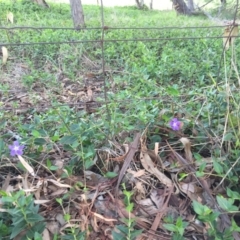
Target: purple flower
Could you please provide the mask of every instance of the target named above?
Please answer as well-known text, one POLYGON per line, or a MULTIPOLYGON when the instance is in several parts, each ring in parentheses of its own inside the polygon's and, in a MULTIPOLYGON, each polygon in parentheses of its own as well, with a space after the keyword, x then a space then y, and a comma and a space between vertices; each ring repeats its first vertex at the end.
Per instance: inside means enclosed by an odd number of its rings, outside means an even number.
POLYGON ((9 147, 10 151, 10 155, 12 156, 19 155, 21 156, 23 154, 23 150, 24 146, 19 144, 19 143, 18 141, 14 141, 12 146, 11 144, 9 147))
POLYGON ((171 129, 172 127, 172 130, 176 131, 180 130, 181 126, 181 122, 180 121, 179 122, 177 118, 173 118, 170 122, 170 124, 169 122, 171 129))

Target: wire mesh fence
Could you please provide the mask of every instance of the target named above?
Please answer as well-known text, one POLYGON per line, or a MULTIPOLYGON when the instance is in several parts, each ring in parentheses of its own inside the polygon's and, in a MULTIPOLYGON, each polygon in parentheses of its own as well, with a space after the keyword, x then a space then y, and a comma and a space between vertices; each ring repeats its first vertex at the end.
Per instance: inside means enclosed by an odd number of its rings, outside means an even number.
MULTIPOLYGON (((3 103, 0 110, 22 109, 29 109, 29 104, 31 108, 44 109, 63 106, 78 107, 86 110, 86 106, 91 103, 96 107, 100 106, 107 107, 113 101, 119 104, 128 104, 134 101, 165 101, 171 103, 173 96, 161 88, 165 77, 169 77, 166 85, 170 86, 173 77, 180 78, 179 82, 189 81, 193 85, 195 80, 180 79, 183 71, 185 77, 193 78, 197 76, 199 71, 202 59, 198 61, 198 56, 194 56, 194 47, 201 48, 199 52, 206 51, 206 58, 205 69, 215 68, 208 77, 204 72, 202 82, 212 81, 212 77, 219 83, 218 77, 222 74, 221 63, 225 46, 222 47, 222 54, 217 53, 218 61, 213 50, 214 43, 221 47, 224 38, 226 39, 225 43, 240 36, 231 33, 223 35, 224 29, 228 26, 236 26, 235 19, 229 22, 211 23, 207 25, 175 26, 131 26, 122 27, 111 25, 111 21, 104 19, 109 13, 104 11, 104 3, 97 10, 99 15, 98 22, 99 27, 92 27, 89 23, 87 27, 78 32, 73 27, 46 26, 18 26, 17 21, 13 26, 8 22, 6 27, 6 20, 2 20, 0 46, 8 48, 9 56, 8 63, 16 62, 11 81, 0 89, 3 103), (71 94, 68 100, 52 104, 52 102, 57 100, 50 96, 43 102, 35 100, 39 105, 29 103, 25 104, 17 104, 9 106, 9 93, 12 102, 21 101, 21 97, 13 97, 20 93, 26 94, 30 91, 34 92, 34 85, 38 85, 38 77, 47 78, 44 80, 53 82, 53 92, 61 84, 66 94, 71 94), (148 85, 149 91, 153 91, 152 95, 142 96, 136 96, 136 88, 131 85, 131 78, 141 78, 142 85, 148 85), (140 74, 136 72, 138 58, 142 52, 145 57, 143 70, 140 74), (184 53, 196 69, 182 69, 181 63, 182 57, 186 60, 184 53), (123 89, 129 91, 125 99, 114 97, 114 93, 123 89), (83 83, 78 86, 79 93, 71 91, 76 87, 75 83, 67 84, 70 79, 83 83), (193 45, 192 52, 180 52, 178 57, 178 50, 186 46, 193 45), (159 45, 156 56, 152 59, 148 58, 151 54, 150 49, 159 45), (34 71, 26 65, 26 58, 31 59, 34 71), (176 53, 169 62, 168 59, 172 52, 176 53), (125 48, 129 55, 122 58, 125 48), (161 64, 163 68, 158 68, 154 60, 161 64), (68 66, 74 72, 66 74, 68 66), (171 78, 166 73, 167 71, 173 71, 171 78), (124 65, 132 65, 128 70, 124 69, 124 65), (30 90, 25 86, 30 84, 34 84, 30 90), (123 84, 120 83, 127 77, 129 80, 123 84), (135 52, 136 48, 141 49, 139 54, 135 52), (75 56, 67 56, 74 51, 75 56), (166 43, 170 46, 169 50, 165 47, 166 43), (23 79, 24 85, 18 84, 23 79), (25 63, 20 63, 23 58, 25 63), (131 63, 136 61, 135 66, 131 63)), ((190 92, 180 92, 177 97, 183 102, 195 101, 197 99, 204 99, 204 92, 195 99, 195 94, 190 92)), ((8 65, 2 67, 2 73, 9 79, 8 65)), ((63 11, 61 6, 58 11, 63 11)), ((47 87, 46 82, 42 86, 47 87)))

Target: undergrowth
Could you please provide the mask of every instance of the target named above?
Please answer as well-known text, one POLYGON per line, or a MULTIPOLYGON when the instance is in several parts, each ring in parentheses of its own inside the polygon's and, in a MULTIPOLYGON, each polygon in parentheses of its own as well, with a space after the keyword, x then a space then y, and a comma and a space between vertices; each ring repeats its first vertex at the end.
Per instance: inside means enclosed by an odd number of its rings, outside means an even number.
MULTIPOLYGON (((95 166, 98 148, 109 144, 107 140, 117 139, 121 144, 130 142, 135 132, 144 130, 148 124, 150 130, 148 146, 152 149, 155 142, 166 141, 154 126, 167 126, 170 119, 178 113, 184 124, 183 132, 195 141, 194 156, 198 159, 203 149, 208 149, 214 161, 214 170, 219 182, 224 179, 229 187, 224 199, 218 198, 219 205, 227 212, 231 212, 231 216, 238 212, 239 190, 238 184, 240 143, 239 123, 239 78, 237 68, 239 64, 238 56, 240 51, 238 38, 232 47, 223 54, 222 27, 210 27, 216 24, 203 17, 176 16, 175 12, 151 11, 140 11, 132 7, 104 8, 105 41, 104 46, 105 67, 107 71, 104 76, 101 71, 102 53, 100 41, 90 42, 101 39, 102 29, 93 29, 101 26, 100 8, 96 6, 84 6, 84 12, 87 29, 76 31, 72 29, 50 29, 52 27, 68 28, 72 27, 72 23, 69 6, 65 4, 50 4, 51 8, 45 9, 26 0, 13 2, 0 1, 0 27, 31 26, 35 29, 0 29, 0 43, 7 47, 10 56, 6 65, 1 67, 0 86, 1 101, 0 105, 3 109, 0 113, 0 149, 2 174, 7 175, 8 171, 15 176, 25 169, 19 163, 17 169, 12 166, 6 168, 9 158, 8 146, 12 141, 18 139, 26 146, 24 154, 33 167, 38 167, 39 162, 54 175, 58 169, 52 163, 54 150, 67 159, 63 175, 57 176, 63 178, 80 173, 95 166), (99 77, 93 79, 105 78, 107 90, 107 104, 100 104, 94 112, 90 114, 76 108, 81 103, 73 89, 67 86, 79 83, 79 92, 86 91, 86 76, 92 75, 99 77), (6 22, 7 12, 12 12, 14 16, 14 23, 6 22), (27 102, 19 101, 19 92, 28 94, 27 102), (34 107, 42 101, 48 105, 39 109, 34 107), (140 29, 120 29, 123 27, 132 27, 140 29), (44 27, 49 29, 37 29, 37 27, 44 27), (49 42, 55 44, 37 44, 49 42), (227 160, 221 162, 222 157, 227 160), (121 137, 127 133, 126 138, 121 137), (36 43, 30 45, 24 43, 36 43)), ((11 195, 2 190, 2 201, 9 214, 2 216, 0 223, 0 236, 13 238, 24 229, 29 238, 40 239, 45 225, 44 220, 38 212, 38 208, 34 204, 33 195, 25 196, 21 190, 11 195)), ((231 226, 222 236, 216 229, 218 213, 195 202, 193 207, 200 220, 209 224, 208 235, 228 238, 233 232, 238 230, 238 214, 233 217, 231 226)), ((165 228, 173 233, 174 239, 182 239, 187 223, 180 217, 165 222, 165 228)), ((118 225, 118 232, 114 232, 115 236, 126 236, 131 240, 142 231, 134 230, 134 220, 129 217, 122 222, 128 226, 118 225)), ((70 227, 66 229, 63 239, 84 239, 85 232, 79 232, 70 222, 69 216, 66 212, 64 216, 70 227)), ((96 171, 111 178, 115 176, 113 169, 101 163, 96 171)), ((131 193, 125 189, 129 214, 133 209, 131 202, 131 193)), ((205 175, 206 165, 202 164, 198 172, 199 176, 205 175)), ((98 102, 105 101, 102 93, 96 96, 98 102)), ((59 206, 63 206, 62 200, 58 200, 59 206)), ((54 239, 62 238, 55 234, 54 239)), ((103 85, 99 87, 103 91, 103 85)))

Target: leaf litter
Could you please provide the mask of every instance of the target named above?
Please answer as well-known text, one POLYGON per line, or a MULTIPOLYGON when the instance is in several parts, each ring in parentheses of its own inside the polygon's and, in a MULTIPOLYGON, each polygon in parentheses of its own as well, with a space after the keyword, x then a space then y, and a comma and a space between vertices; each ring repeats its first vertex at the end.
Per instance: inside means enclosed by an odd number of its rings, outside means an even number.
MULTIPOLYGON (((219 224, 223 229, 229 226, 231 220, 219 204, 215 197, 218 192, 213 192, 214 175, 212 175, 213 169, 211 158, 202 158, 208 166, 204 176, 197 176, 196 172, 199 167, 191 151, 191 140, 186 137, 179 138, 178 142, 182 149, 175 149, 169 142, 171 138, 157 146, 165 149, 166 153, 162 158, 156 151, 147 148, 147 139, 146 134, 136 133, 133 141, 127 148, 119 143, 115 145, 122 148, 120 157, 116 148, 112 149, 103 148, 98 150, 98 158, 110 162, 108 171, 115 171, 117 176, 110 179, 95 171, 93 167, 79 175, 63 177, 64 171, 64 163, 60 160, 54 162, 58 170, 55 175, 51 174, 42 166, 38 166, 38 170, 34 170, 29 164, 25 165, 27 173, 19 175, 17 178, 8 174, 2 188, 6 192, 11 192, 23 189, 27 195, 32 193, 35 198, 35 204, 40 204, 40 213, 48 221, 43 234, 45 239, 51 239, 54 234, 64 235, 66 229, 74 226, 86 232, 87 239, 97 238, 102 239, 112 239, 112 231, 117 231, 116 226, 124 223, 123 219, 128 218, 129 214, 126 209, 121 183, 125 183, 127 189, 133 192, 134 209, 129 216, 136 221, 136 229, 143 229, 142 234, 136 239, 171 239, 171 232, 164 227, 165 219, 170 217, 176 220, 180 217, 189 224, 185 228, 184 239, 206 239, 206 233, 208 226, 200 224, 196 219, 196 215, 191 207, 194 201, 208 206, 221 212, 219 219, 219 224), (63 199, 63 209, 56 203, 56 198, 63 199), (66 221, 64 217, 66 213, 70 215, 70 220, 66 221), (181 173, 185 173, 185 178, 181 179, 181 173)), ((22 161, 26 161, 20 156, 22 161)))

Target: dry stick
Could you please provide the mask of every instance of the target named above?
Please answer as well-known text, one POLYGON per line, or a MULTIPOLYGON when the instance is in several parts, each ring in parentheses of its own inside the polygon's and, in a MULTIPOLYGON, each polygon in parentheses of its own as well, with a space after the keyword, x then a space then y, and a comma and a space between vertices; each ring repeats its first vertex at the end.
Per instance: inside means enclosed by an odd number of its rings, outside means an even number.
MULTIPOLYGON (((196 170, 188 163, 186 159, 185 159, 179 154, 173 150, 168 142, 166 140, 167 144, 175 156, 182 165, 191 173, 200 185, 205 191, 210 199, 211 199, 215 209, 217 209, 221 214, 220 216, 222 224, 223 223, 225 223, 225 227, 227 227, 231 226, 231 221, 229 217, 226 213, 223 213, 221 208, 219 206, 216 201, 213 197, 207 183, 205 179, 199 178, 194 174, 196 170)), ((232 233, 235 240, 240 240, 240 236, 239 233, 235 232, 232 233)), ((224 229, 224 226, 223 227, 224 229)))
POLYGON ((118 195, 118 189, 121 182, 126 171, 129 166, 132 159, 135 153, 138 148, 138 145, 141 134, 139 133, 138 132, 133 142, 130 147, 129 151, 126 156, 125 160, 118 177, 118 180, 115 191, 115 194, 118 195))

